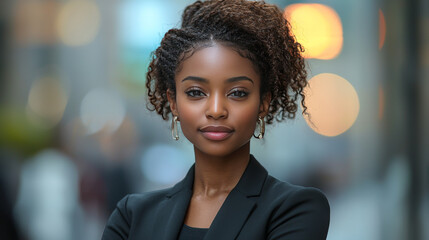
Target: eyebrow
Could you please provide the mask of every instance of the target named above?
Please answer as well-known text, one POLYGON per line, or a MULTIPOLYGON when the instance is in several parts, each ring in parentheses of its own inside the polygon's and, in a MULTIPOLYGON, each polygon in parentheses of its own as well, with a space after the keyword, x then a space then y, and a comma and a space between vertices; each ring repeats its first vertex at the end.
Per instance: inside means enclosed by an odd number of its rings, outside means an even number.
MULTIPOLYGON (((253 84, 254 84, 253 80, 248 77, 244 76, 239 76, 235 77, 229 78, 225 81, 228 83, 230 83, 245 80, 249 81, 253 84)), ((208 83, 208 80, 204 78, 193 76, 187 76, 181 81, 183 82, 187 80, 192 80, 205 83, 208 83)))

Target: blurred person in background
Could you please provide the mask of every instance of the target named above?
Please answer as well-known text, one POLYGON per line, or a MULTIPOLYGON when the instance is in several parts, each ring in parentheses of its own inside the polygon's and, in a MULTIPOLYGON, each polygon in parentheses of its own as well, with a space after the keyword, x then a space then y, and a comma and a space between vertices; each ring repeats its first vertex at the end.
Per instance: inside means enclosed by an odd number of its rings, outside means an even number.
POLYGON ((197 1, 186 8, 182 16, 182 28, 172 29, 166 33, 149 66, 146 85, 148 89, 149 102, 155 111, 167 120, 172 113, 172 134, 174 139, 178 140, 178 121, 184 135, 194 146, 195 162, 184 179, 171 188, 142 194, 128 195, 118 203, 105 228, 102 239, 303 239, 326 239, 329 225, 330 209, 325 195, 316 188, 296 186, 270 176, 265 169, 250 153, 250 140, 253 134, 258 140, 264 138, 265 124, 295 118, 300 98, 305 110, 305 97, 302 90, 307 84, 307 76, 301 47, 290 31, 289 23, 283 18, 282 13, 276 6, 257 1, 197 1))

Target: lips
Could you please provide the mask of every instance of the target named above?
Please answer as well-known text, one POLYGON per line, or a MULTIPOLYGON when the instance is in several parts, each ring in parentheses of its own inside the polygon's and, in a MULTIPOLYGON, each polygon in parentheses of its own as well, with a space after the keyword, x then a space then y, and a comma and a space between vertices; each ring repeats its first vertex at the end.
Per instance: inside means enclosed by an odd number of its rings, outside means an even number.
POLYGON ((206 139, 214 141, 221 141, 226 139, 232 135, 233 131, 234 130, 230 128, 225 126, 207 126, 200 129, 200 130, 202 134, 206 139))

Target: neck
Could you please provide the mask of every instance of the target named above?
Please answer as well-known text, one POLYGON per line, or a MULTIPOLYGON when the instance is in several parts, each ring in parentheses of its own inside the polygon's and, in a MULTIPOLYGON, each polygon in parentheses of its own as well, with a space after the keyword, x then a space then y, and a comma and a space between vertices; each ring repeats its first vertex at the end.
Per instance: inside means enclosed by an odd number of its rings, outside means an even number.
POLYGON ((194 147, 195 157, 195 169, 194 188, 194 195, 198 195, 207 197, 216 196, 220 194, 227 194, 235 187, 245 170, 250 158, 250 141, 240 148, 240 149, 229 155, 223 156, 215 156, 204 154, 194 147))

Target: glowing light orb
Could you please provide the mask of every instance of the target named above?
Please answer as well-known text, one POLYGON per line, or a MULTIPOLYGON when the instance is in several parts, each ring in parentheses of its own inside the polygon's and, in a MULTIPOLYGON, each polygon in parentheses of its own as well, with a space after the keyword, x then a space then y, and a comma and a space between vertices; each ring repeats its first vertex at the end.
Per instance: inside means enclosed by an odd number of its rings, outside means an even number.
POLYGON ((113 132, 117 130, 123 121, 126 113, 125 109, 125 105, 122 100, 120 96, 114 92, 108 90, 102 89, 94 89, 87 94, 82 101, 81 106, 80 117, 82 122, 86 128, 88 134, 92 134, 97 132, 103 129, 108 132, 113 132))
POLYGON ((141 161, 141 168, 143 173, 146 178, 153 182, 163 184, 173 184, 177 182, 183 178, 187 172, 191 163, 187 159, 184 153, 177 148, 167 145, 156 145, 147 150, 143 155, 141 161))
POLYGON ((353 86, 345 79, 337 75, 328 73, 324 73, 315 76, 309 80, 309 84, 304 90, 306 95, 305 102, 308 109, 309 116, 304 115, 307 123, 314 131, 322 135, 331 137, 339 135, 348 130, 353 124, 357 118, 360 106, 358 96, 353 86))
POLYGON ((55 26, 55 21, 57 17, 60 5, 60 2, 49 0, 51 1, 14 1, 12 11, 9 15, 11 18, 11 31, 13 40, 20 44, 52 44, 58 41, 55 26))
POLYGON ((337 13, 331 8, 325 5, 319 4, 292 4, 285 8, 284 12, 284 16, 290 23, 292 27, 292 30, 298 42, 304 47, 305 51, 303 54, 305 58, 328 59, 334 59, 341 51, 343 43, 343 33, 341 20, 337 13))
POLYGON ((64 112, 68 99, 67 95, 61 84, 58 80, 51 78, 47 77, 41 79, 34 82, 29 93, 28 99, 27 110, 27 115, 30 120, 40 125, 40 123, 45 127, 53 127, 62 119, 64 112))
POLYGON ((171 28, 174 27, 173 23, 178 21, 172 18, 176 13, 171 11, 169 6, 161 1, 151 1, 129 0, 122 3, 119 12, 120 36, 125 44, 132 47, 147 47, 152 49, 158 45, 166 32, 171 28))
POLYGON ((100 13, 98 8, 95 2, 90 0, 71 0, 64 4, 59 13, 57 20, 56 26, 57 32, 62 42, 67 45, 72 46, 79 46, 87 44, 94 40, 98 32, 100 23, 100 13))

